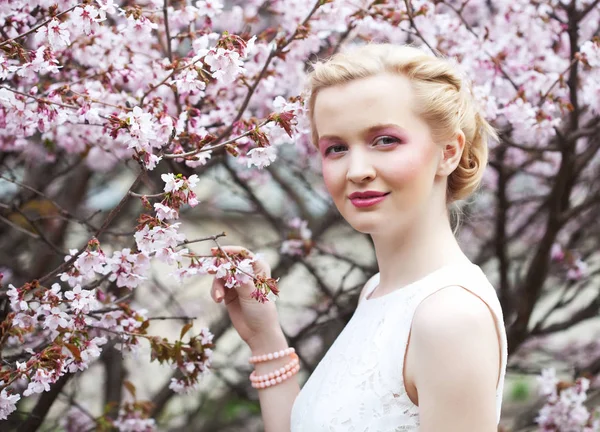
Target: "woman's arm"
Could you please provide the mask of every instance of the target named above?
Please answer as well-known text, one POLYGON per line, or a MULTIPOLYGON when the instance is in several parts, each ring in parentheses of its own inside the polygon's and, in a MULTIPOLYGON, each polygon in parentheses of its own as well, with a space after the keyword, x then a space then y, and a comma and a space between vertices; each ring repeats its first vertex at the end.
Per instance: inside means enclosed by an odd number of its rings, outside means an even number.
POLYGON ((415 364, 411 371, 414 383, 417 389, 421 432, 476 432, 497 432, 496 405, 496 387, 500 372, 500 348, 494 319, 487 305, 478 297, 461 287, 453 286, 441 290, 425 299, 419 306, 414 315, 408 353, 415 364))
MULTIPOLYGON (((296 374, 289 379, 272 387, 261 389, 257 389, 261 410, 261 414, 263 419, 265 432, 289 432, 291 423, 291 412, 294 401, 300 390, 296 374)), ((253 340, 250 346, 253 356, 265 354, 279 351, 288 347, 284 334, 280 329, 271 335, 260 336, 260 340, 253 340)), ((257 375, 264 375, 276 369, 284 366, 290 361, 290 357, 286 357, 262 363, 255 364, 255 370, 257 375)))

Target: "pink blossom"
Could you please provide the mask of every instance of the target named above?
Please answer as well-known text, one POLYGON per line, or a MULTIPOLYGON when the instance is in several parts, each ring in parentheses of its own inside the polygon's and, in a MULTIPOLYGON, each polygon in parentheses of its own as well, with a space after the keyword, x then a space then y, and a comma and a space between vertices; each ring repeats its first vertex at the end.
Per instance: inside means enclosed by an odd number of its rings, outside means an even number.
POLYGON ((77 285, 70 291, 65 292, 64 296, 70 301, 70 306, 78 313, 88 313, 99 308, 100 304, 96 298, 96 294, 95 290, 82 289, 81 286, 77 285))
POLYGON ((65 23, 61 23, 58 19, 54 18, 46 25, 37 30, 36 35, 39 41, 47 41, 52 49, 57 49, 65 47, 70 44, 70 34, 65 23))
POLYGON ((31 378, 31 382, 29 383, 27 389, 23 393, 24 396, 29 396, 32 394, 40 393, 50 390, 50 384, 53 384, 56 380, 55 371, 51 370, 51 371, 44 370, 43 368, 38 368, 35 373, 35 375, 31 378))
POLYGON ((96 1, 100 7, 101 10, 106 12, 107 13, 112 14, 116 13, 116 9, 115 5, 114 0, 96 0, 96 1))
POLYGON ((205 83, 199 76, 197 71, 192 68, 188 68, 183 71, 177 75, 173 82, 176 86, 179 92, 182 94, 190 93, 195 94, 202 96, 204 95, 203 91, 206 87, 205 83))
POLYGON ((243 63, 240 59, 240 54, 235 51, 230 51, 223 48, 211 49, 205 58, 206 64, 210 66, 214 78, 223 84, 230 84, 234 82, 238 75, 244 71, 243 63))
MULTIPOLYGON (((0 393, 0 420, 6 420, 10 414, 16 410, 16 403, 20 400, 21 396, 17 394, 9 394, 5 388, 0 393)), ((1 381, 0 384, 4 384, 1 381)))
POLYGON ((12 284, 9 284, 9 288, 7 294, 10 300, 11 308, 14 312, 24 311, 28 310, 28 303, 24 300, 22 292, 12 284))
POLYGON ((175 209, 169 207, 160 203, 155 203, 154 206, 155 211, 157 212, 157 216, 159 220, 174 219, 178 219, 179 217, 179 212, 175 209))
POLYGON ((132 418, 128 418, 125 416, 129 415, 121 411, 118 418, 113 422, 113 424, 119 432, 152 432, 156 430, 156 424, 154 419, 132 418))
POLYGON ((68 328, 71 324, 71 317, 57 307, 53 307, 50 312, 50 314, 46 316, 43 327, 48 329, 55 330, 59 327, 68 328))
POLYGON ((146 224, 141 230, 136 232, 134 235, 138 249, 142 252, 149 254, 163 248, 175 248, 181 242, 185 240, 185 235, 179 233, 178 230, 180 223, 175 223, 164 227, 166 226, 156 226, 151 229, 146 224))
POLYGON ((587 263, 578 258, 573 264, 573 266, 568 270, 567 274, 567 278, 570 280, 576 281, 580 280, 586 276, 588 272, 587 273, 588 268, 587 263))
POLYGON ((563 260, 565 255, 561 245, 557 243, 553 243, 551 250, 551 258, 553 261, 557 261, 559 262, 563 260))
POLYGON ((71 17, 74 27, 79 31, 87 35, 97 28, 98 24, 97 23, 102 21, 106 19, 104 15, 104 11, 100 10, 92 6, 88 5, 84 7, 78 7, 73 10, 71 17))
POLYGON ((115 251, 112 257, 107 259, 106 274, 110 273, 109 280, 116 281, 118 287, 122 287, 135 288, 143 281, 148 278, 143 275, 148 271, 149 265, 149 258, 144 252, 133 254, 129 248, 125 248, 120 251, 115 251))
POLYGON ((186 182, 181 178, 176 178, 174 174, 170 173, 168 174, 162 174, 161 179, 165 182, 164 191, 169 193, 170 192, 178 191, 184 184, 186 182))
POLYGON ((554 368, 549 368, 547 369, 543 369, 541 375, 537 377, 537 379, 539 386, 539 394, 541 395, 548 396, 556 394, 556 386, 559 381, 556 376, 556 372, 554 368))
POLYGON ((261 169, 269 165, 274 162, 277 156, 277 152, 273 146, 267 147, 257 147, 250 150, 247 154, 248 158, 247 162, 248 168, 255 166, 261 169))
POLYGON ((224 6, 222 0, 199 0, 196 4, 201 14, 202 15, 212 19, 216 18, 222 11, 224 6))
POLYGON ((592 41, 586 41, 581 47, 580 52, 583 54, 586 61, 591 67, 600 67, 600 43, 592 41))

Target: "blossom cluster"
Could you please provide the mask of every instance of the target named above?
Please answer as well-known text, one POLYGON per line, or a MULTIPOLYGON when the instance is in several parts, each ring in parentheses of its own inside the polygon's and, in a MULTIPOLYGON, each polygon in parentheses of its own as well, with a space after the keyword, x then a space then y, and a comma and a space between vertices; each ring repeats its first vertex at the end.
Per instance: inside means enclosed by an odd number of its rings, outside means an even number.
POLYGON ((587 393, 590 383, 588 379, 583 377, 579 378, 572 384, 562 382, 557 378, 555 368, 544 369, 538 378, 540 395, 546 397, 546 402, 535 419, 540 428, 539 431, 550 432, 596 432, 600 430, 600 408, 594 415, 583 405, 587 398, 587 393))
MULTIPOLYGON (((492 9, 482 0, 467 2, 458 10, 453 2, 421 0, 407 2, 395 0, 272 1, 266 9, 262 0, 234 1, 227 9, 221 0, 166 2, 159 0, 120 1, 16 0, 0 5, 0 151, 19 160, 43 165, 76 158, 93 174, 108 173, 132 164, 144 175, 179 169, 185 173, 162 173, 163 189, 146 195, 130 190, 130 196, 139 197, 148 212, 138 216, 136 229, 126 245, 90 238, 84 248, 70 248, 55 279, 8 285, 9 314, 0 325, 0 349, 10 354, 0 370, 0 420, 8 418, 21 398, 47 391, 63 375, 87 369, 106 345, 118 340, 122 350, 137 352, 143 339, 150 344, 153 359, 170 364, 179 374, 169 385, 177 393, 192 391, 210 367, 214 339, 207 328, 183 340, 191 328, 187 324, 176 342, 148 334, 149 314, 126 299, 136 290, 145 288, 153 261, 169 266, 176 282, 204 274, 221 278, 228 289, 253 283, 252 297, 263 303, 278 295, 277 281, 254 272, 255 259, 245 254, 229 255, 218 247, 206 256, 191 252, 179 218, 182 210, 200 205, 197 194, 203 169, 210 162, 233 162, 231 169, 250 181, 259 180, 269 166, 294 148, 293 162, 301 167, 315 167, 304 87, 309 59, 338 50, 339 39, 406 42, 408 37, 461 62, 458 67, 472 79, 472 90, 482 112, 502 133, 508 146, 502 162, 506 172, 518 172, 540 190, 556 173, 556 141, 575 108, 582 124, 591 124, 600 111, 600 41, 597 36, 600 9, 587 0, 573 2, 577 14, 557 0, 532 2, 498 1, 492 9), (573 44, 567 31, 575 15, 578 40, 573 44), (569 88, 569 73, 578 70, 577 88, 569 88)), ((547 391, 549 402, 540 415, 540 424, 561 429, 598 426, 580 405, 588 386, 583 379, 562 392, 547 391)), ((308 222, 295 218, 282 231, 280 252, 292 256, 308 256, 315 244, 308 222)), ((153 430, 156 425, 143 403, 124 404, 112 425, 120 430, 153 430)), ((583 257, 556 244, 551 259, 562 264, 567 280, 581 280, 591 274, 583 257)), ((568 137, 585 148, 591 138, 568 137)), ((82 421, 73 413, 72 426, 82 421)))

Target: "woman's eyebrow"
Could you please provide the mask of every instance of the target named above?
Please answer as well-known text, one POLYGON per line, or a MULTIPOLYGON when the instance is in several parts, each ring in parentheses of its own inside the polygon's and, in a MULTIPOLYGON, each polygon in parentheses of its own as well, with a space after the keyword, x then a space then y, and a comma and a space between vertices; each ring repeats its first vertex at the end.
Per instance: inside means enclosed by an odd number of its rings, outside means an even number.
POLYGON ((399 132, 403 132, 403 129, 399 126, 395 124, 389 123, 385 123, 387 124, 378 124, 371 126, 362 132, 362 136, 364 137, 368 137, 372 135, 377 132, 381 131, 383 129, 391 129, 395 130, 399 132))
MULTIPOLYGON (((398 125, 391 123, 386 123, 384 124, 379 124, 373 125, 367 128, 360 132, 360 134, 363 138, 368 137, 384 129, 392 129, 401 132, 405 130, 398 125)), ((319 144, 323 143, 327 143, 331 141, 338 141, 344 139, 336 135, 321 135, 318 140, 319 144)))

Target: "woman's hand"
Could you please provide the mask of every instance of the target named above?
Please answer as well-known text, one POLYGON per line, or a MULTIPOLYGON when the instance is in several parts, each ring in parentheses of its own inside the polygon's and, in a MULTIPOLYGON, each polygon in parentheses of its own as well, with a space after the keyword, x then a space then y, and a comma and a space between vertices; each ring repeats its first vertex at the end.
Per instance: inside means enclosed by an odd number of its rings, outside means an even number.
MULTIPOLYGON (((211 296, 216 303, 224 302, 233 325, 243 340, 249 345, 252 350, 257 349, 264 345, 268 345, 269 341, 276 338, 280 338, 282 333, 278 318, 278 315, 274 301, 260 302, 251 294, 257 289, 252 281, 230 288, 225 287, 224 281, 215 277, 211 290, 211 296)), ((256 259, 253 263, 253 268, 255 275, 271 278, 271 267, 262 259, 256 259)), ((227 246, 220 248, 229 256, 245 252, 249 258, 254 258, 254 254, 243 247, 237 246, 227 246)))

